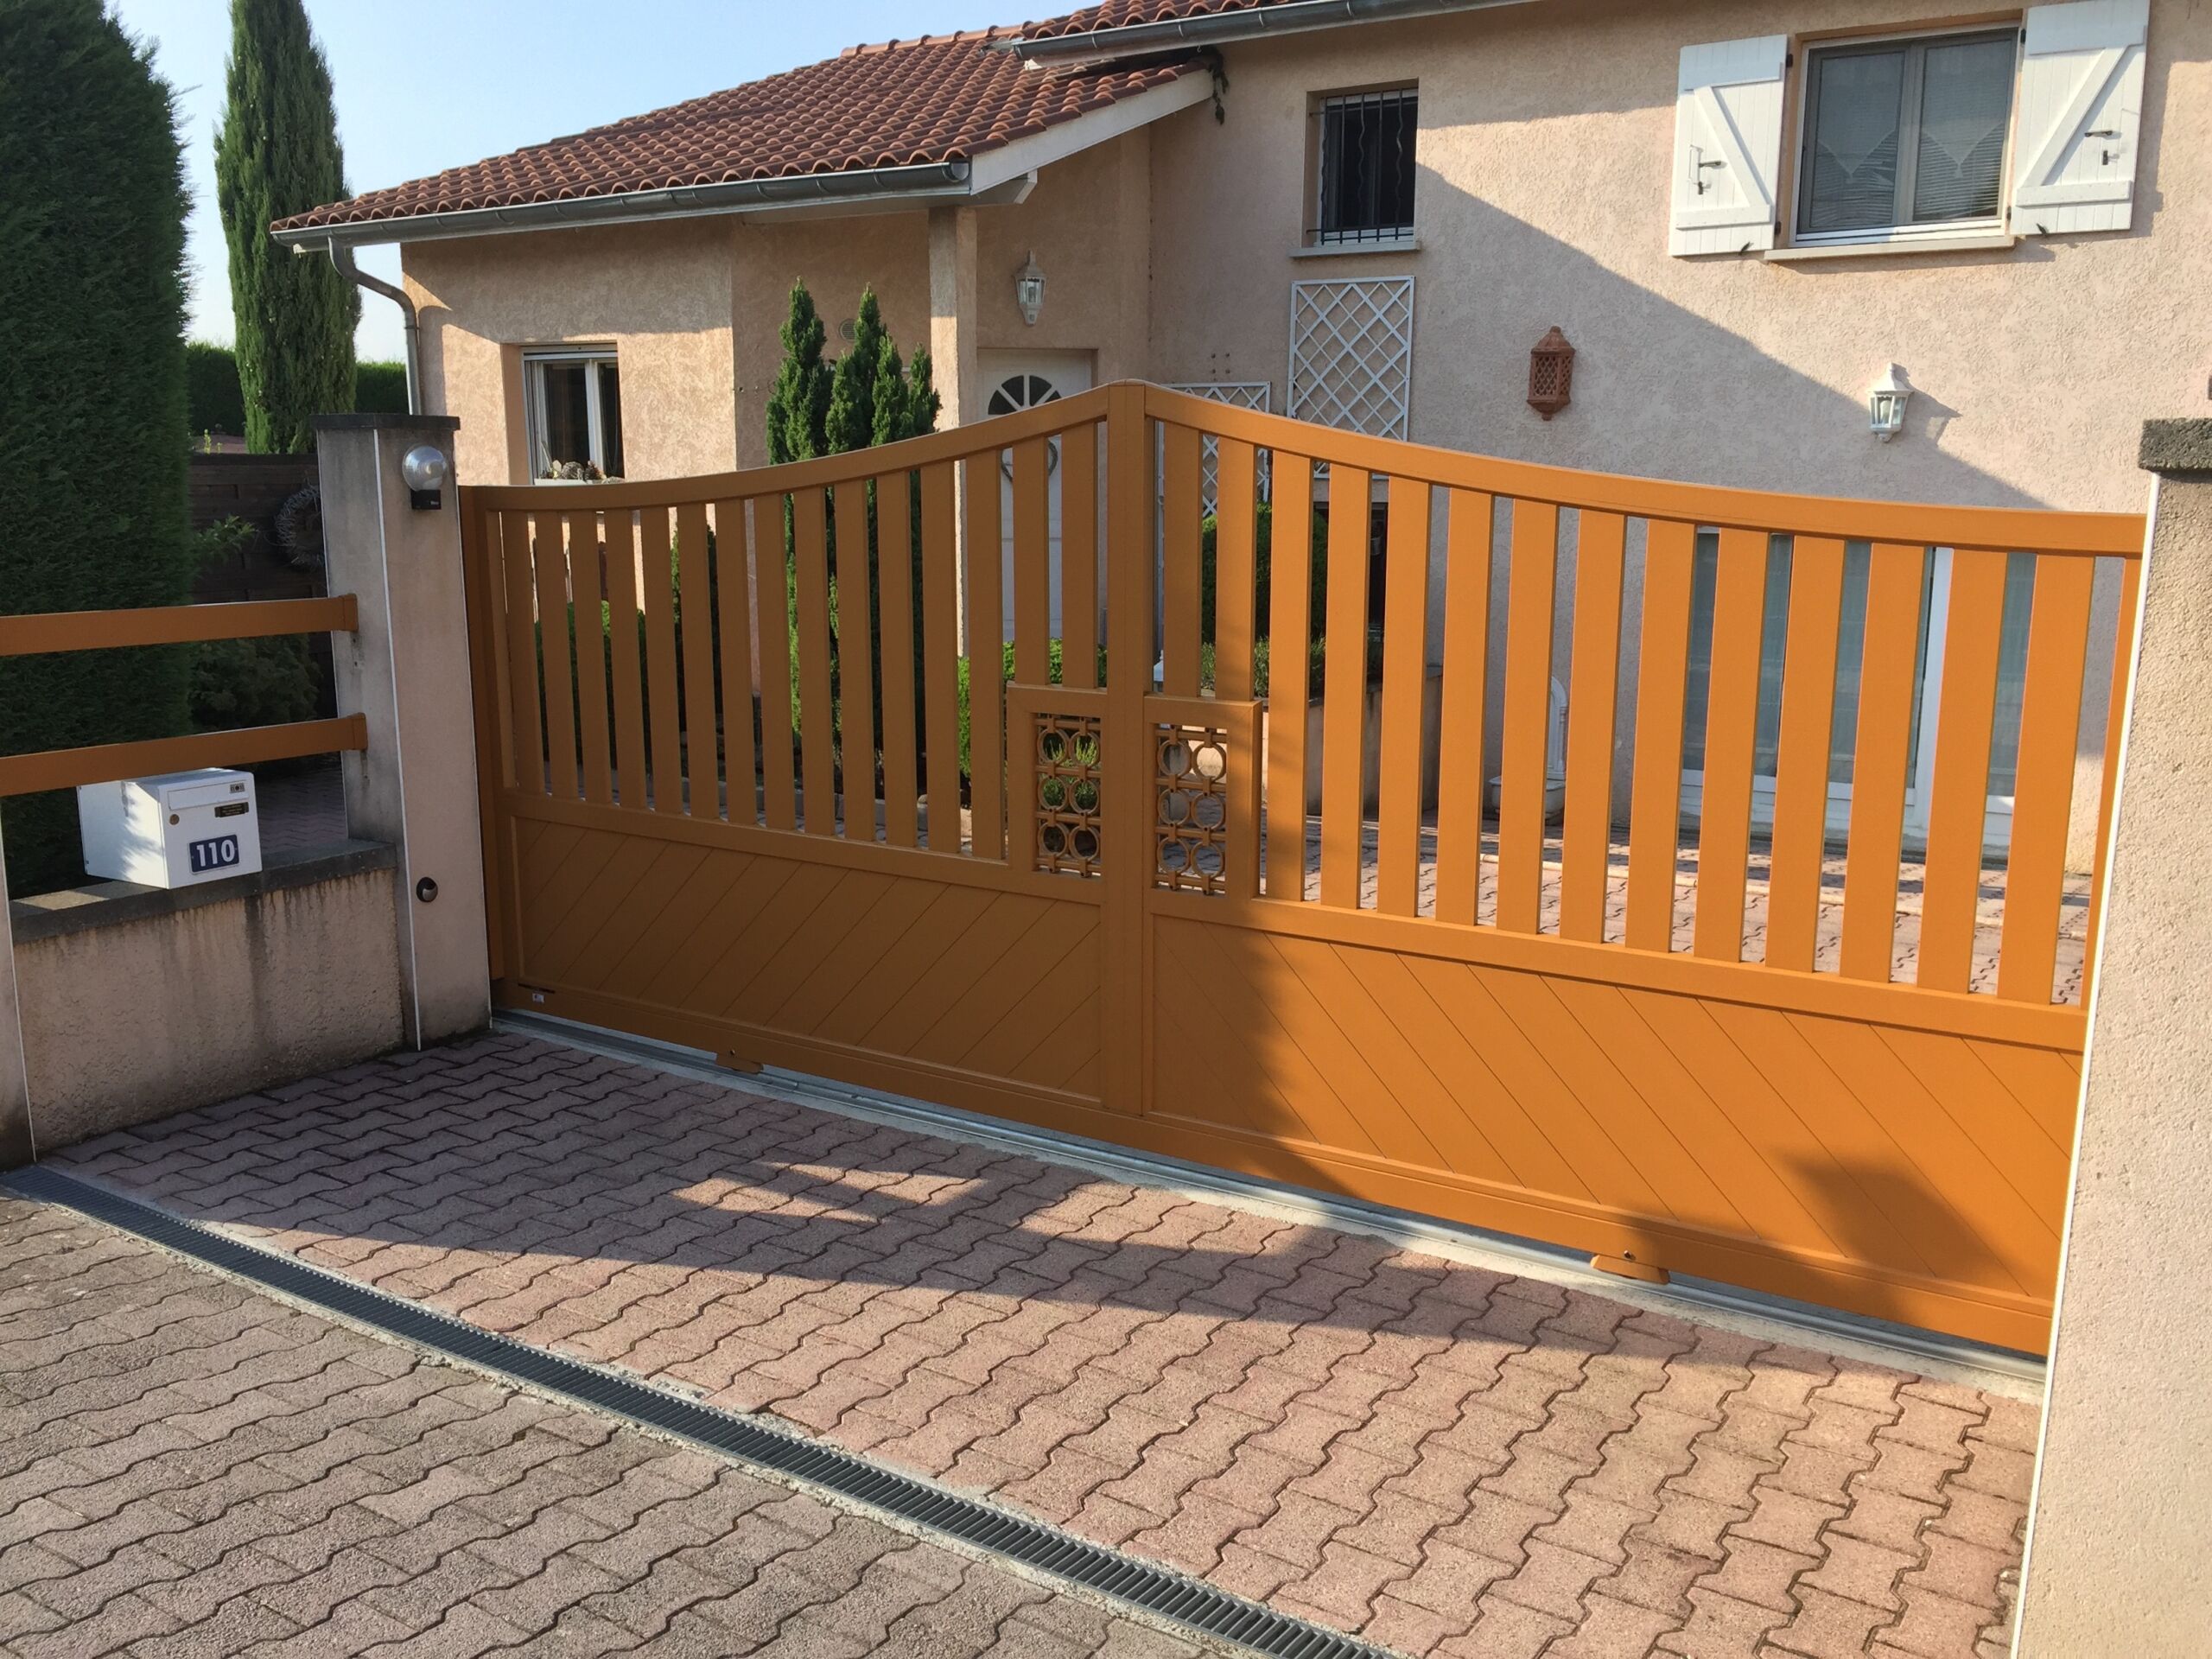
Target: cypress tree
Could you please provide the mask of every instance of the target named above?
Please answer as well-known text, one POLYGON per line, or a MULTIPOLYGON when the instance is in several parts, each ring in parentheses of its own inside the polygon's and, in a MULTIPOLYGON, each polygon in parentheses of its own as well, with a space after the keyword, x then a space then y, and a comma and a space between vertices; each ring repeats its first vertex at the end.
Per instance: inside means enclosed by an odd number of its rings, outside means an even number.
MULTIPOLYGON (((169 88, 154 74, 149 56, 95 0, 7 0, 6 50, 0 61, 0 448, 10 459, 0 473, 0 609, 15 613, 168 605, 189 597, 184 246, 187 197, 169 88)), ((0 752, 14 753, 172 735, 188 729, 189 653, 168 648, 0 659, 0 752)), ((73 797, 65 792, 4 803, 9 882, 16 893, 47 891, 82 877, 73 797)))
POLYGON ((770 463, 779 465, 828 454, 826 429, 831 392, 831 372, 822 358, 827 332, 804 281, 796 281, 790 292, 787 320, 779 332, 785 354, 766 404, 766 443, 770 463))
POLYGON ((229 249, 229 271, 249 447, 257 452, 301 452, 312 448, 314 416, 354 408, 355 376, 353 339, 360 308, 359 292, 322 258, 301 257, 272 241, 270 222, 346 196, 328 67, 310 31, 302 0, 232 0, 232 48, 226 74, 227 110, 215 143, 217 200, 229 249))

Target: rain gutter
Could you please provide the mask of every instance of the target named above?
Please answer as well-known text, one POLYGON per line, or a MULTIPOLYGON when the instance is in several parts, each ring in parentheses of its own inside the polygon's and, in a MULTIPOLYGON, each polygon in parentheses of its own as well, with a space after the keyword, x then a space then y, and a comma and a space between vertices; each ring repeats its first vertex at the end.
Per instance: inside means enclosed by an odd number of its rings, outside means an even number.
POLYGON ((1020 52, 1026 59, 1039 62, 1114 58, 1179 46, 1211 45, 1342 26, 1531 3, 1528 0, 1287 0, 1286 3, 1259 5, 1240 10, 1061 35, 1012 37, 988 42, 991 49, 1020 52))

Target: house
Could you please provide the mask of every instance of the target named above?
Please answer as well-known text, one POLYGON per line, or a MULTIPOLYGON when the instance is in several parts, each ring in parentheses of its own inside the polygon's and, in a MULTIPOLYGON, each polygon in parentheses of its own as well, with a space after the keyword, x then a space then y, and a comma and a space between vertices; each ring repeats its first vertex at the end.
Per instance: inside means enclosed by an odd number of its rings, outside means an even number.
MULTIPOLYGON (((802 276, 835 324, 871 284, 901 345, 929 344, 949 424, 1134 376, 1330 424, 1512 458, 1725 485, 1948 503, 2136 510, 2141 420, 2202 410, 2212 367, 2212 314, 2196 302, 2211 264, 2212 100, 2212 17, 2189 0, 2087 0, 1961 15, 1909 0, 1116 0, 1046 22, 873 46, 721 93, 315 210, 276 227, 301 249, 397 240, 420 323, 426 407, 461 416, 458 467, 470 480, 520 483, 568 459, 638 478, 710 473, 766 461, 763 414, 790 283, 802 276), (1531 353, 1555 327, 1573 348, 1571 400, 1556 412, 1531 408, 1531 353), (1895 434, 1870 431, 1870 396, 1892 385, 1910 391, 1895 434)), ((2025 654, 2023 587, 1999 677, 2016 703, 2025 654)), ((1994 839, 2008 786, 2002 740, 1992 783, 1994 839)), ((1947 569, 1930 561, 1930 624, 1940 623, 1947 569)))

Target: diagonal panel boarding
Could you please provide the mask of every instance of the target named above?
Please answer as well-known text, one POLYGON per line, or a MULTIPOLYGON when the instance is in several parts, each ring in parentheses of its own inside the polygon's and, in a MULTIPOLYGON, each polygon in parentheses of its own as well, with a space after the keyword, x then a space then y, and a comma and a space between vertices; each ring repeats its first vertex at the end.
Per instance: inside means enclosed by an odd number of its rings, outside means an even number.
POLYGON ((2030 1045, 1756 1004, 1523 967, 1302 935, 1246 911, 1216 922, 1186 903, 1160 906, 1154 920, 1157 1020, 1152 1118, 1185 1154, 1669 1268, 2032 1350, 2044 1342, 2067 1170, 2056 1127, 2079 1079, 2065 1055, 2030 1045))
POLYGON ((1100 1050, 1097 905, 925 875, 931 855, 865 849, 851 864, 775 854, 771 832, 714 824, 656 835, 658 822, 565 804, 521 807, 508 874, 522 902, 518 957, 509 971, 528 1005, 557 1013, 572 1004, 584 1018, 614 1008, 682 1041, 747 1055, 779 1039, 802 1045, 834 1076, 836 1054, 920 1067, 907 1080, 916 1093, 944 1077, 972 1077, 1049 1094, 1096 1100, 1100 1050))

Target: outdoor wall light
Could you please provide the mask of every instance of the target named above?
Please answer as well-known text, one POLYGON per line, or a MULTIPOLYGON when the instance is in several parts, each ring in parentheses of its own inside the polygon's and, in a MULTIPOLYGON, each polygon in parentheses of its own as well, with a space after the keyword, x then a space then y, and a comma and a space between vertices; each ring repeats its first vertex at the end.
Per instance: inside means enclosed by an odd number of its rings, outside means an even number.
POLYGON ((1046 283, 1045 274, 1036 264, 1033 251, 1027 255, 1024 267, 1015 274, 1015 297, 1025 323, 1033 326, 1038 321, 1043 302, 1046 283))
POLYGON ((1885 444, 1903 429, 1906 409, 1912 393, 1900 368, 1893 363, 1867 394, 1871 432, 1885 444))
POLYGON ((410 506, 416 510, 438 510, 442 505, 442 487, 448 474, 449 464, 446 454, 434 445, 422 444, 410 448, 401 460, 402 476, 410 492, 410 506))

